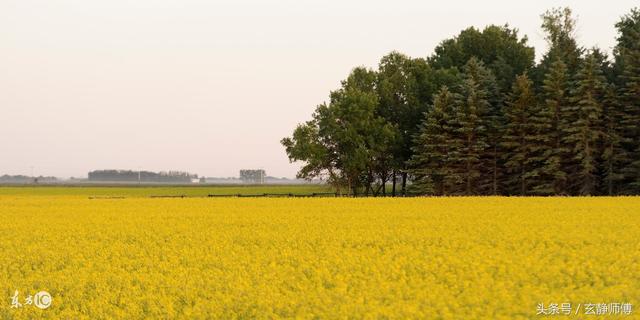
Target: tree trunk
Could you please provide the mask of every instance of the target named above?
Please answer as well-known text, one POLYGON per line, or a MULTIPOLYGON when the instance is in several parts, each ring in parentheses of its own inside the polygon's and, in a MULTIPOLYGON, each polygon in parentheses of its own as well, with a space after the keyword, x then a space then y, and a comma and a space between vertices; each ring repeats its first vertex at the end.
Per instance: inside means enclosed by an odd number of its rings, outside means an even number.
MULTIPOLYGON (((595 183, 595 182, 592 175, 591 176, 591 172, 585 171, 585 191, 586 191, 584 195, 592 195, 595 183)), ((590 146, 586 137, 584 137, 585 141, 585 149, 584 151, 588 158, 590 158, 591 150, 590 151, 590 146)))
POLYGON ((523 195, 524 197, 526 188, 525 185, 525 169, 524 164, 521 164, 521 191, 520 193, 522 197, 523 195))
POLYGON ((334 174, 333 170, 329 170, 329 173, 331 181, 334 181, 336 190, 336 194, 342 196, 341 183, 340 181, 336 179, 335 172, 334 174))
MULTIPOLYGON (((525 155, 524 157, 525 159, 521 160, 520 164, 521 166, 521 178, 520 176, 521 184, 521 190, 520 195, 523 196, 525 195, 525 189, 526 191, 525 184, 525 165, 526 156, 528 155, 526 151, 524 151, 529 149, 525 149, 525 139, 524 135, 525 133, 521 131, 520 134, 520 145, 525 155)), ((525 123, 526 122, 524 119, 524 115, 521 115, 521 123, 525 123)))
POLYGON ((497 149, 497 145, 494 145, 493 162, 493 195, 497 195, 497 161, 498 156, 497 149))
POLYGON ((367 190, 366 194, 368 197, 370 193, 368 192, 371 192, 371 194, 374 194, 373 183, 374 178, 373 177, 373 173, 371 169, 368 171, 367 178, 367 190))
POLYGON ((383 196, 385 192, 384 189, 384 188, 386 180, 385 180, 381 182, 381 184, 374 189, 371 190, 374 190, 373 193, 373 195, 376 197, 380 195, 380 194, 382 190, 383 196))
POLYGON ((471 195, 471 163, 470 159, 467 159, 467 171, 466 176, 467 174, 466 189, 466 195, 471 195))
POLYGON ((440 195, 445 196, 449 195, 448 194, 448 192, 446 186, 447 186, 445 181, 444 179, 446 178, 443 178, 442 185, 442 190, 440 195))
POLYGON ((466 186, 466 195, 471 195, 471 165, 470 154, 469 154, 471 150, 471 142, 472 138, 471 135, 467 135, 467 148, 466 173, 467 177, 466 186))
POLYGON ((609 147, 610 151, 610 155, 609 164, 608 185, 608 195, 611 196, 613 195, 613 181, 612 177, 613 173, 613 160, 612 162, 613 156, 613 143, 611 143, 609 147))
POLYGON ((392 197, 395 197, 396 195, 396 172, 397 171, 393 170, 392 177, 392 197))
POLYGON ((403 197, 406 196, 406 190, 407 176, 407 172, 402 172, 402 195, 403 197))

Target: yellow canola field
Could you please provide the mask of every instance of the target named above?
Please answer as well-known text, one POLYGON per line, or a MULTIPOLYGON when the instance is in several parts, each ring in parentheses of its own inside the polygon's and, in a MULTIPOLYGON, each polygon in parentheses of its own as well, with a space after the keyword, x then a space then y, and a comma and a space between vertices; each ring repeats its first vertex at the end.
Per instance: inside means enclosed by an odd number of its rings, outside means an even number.
POLYGON ((593 319, 640 319, 640 209, 640 198, 430 198, 296 199, 221 198, 157 199, 139 198, 91 200, 81 196, 4 196, 0 196, 0 319, 177 319, 364 318, 479 319, 584 318, 583 311, 573 316, 536 316, 538 304, 571 303, 573 308, 586 303, 631 303, 634 309, 629 316, 601 315, 593 319), (49 292, 54 300, 46 310, 24 303, 24 297, 42 290, 49 292), (17 290, 21 307, 11 305, 17 290))

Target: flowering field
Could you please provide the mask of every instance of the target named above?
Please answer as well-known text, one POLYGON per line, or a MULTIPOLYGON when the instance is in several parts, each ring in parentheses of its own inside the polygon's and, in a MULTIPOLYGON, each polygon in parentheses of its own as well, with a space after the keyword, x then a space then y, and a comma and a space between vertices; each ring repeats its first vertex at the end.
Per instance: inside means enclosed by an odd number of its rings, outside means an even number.
POLYGON ((219 198, 151 199, 147 198, 89 199, 85 196, 0 194, 0 271, 0 319, 46 318, 97 319, 163 319, 262 318, 291 317, 332 319, 343 318, 380 318, 506 319, 561 318, 567 310, 576 318, 583 318, 591 304, 610 307, 600 318, 637 319, 640 294, 640 198, 521 198, 291 199, 219 198), (27 303, 26 297, 44 289, 52 296, 52 304, 44 310, 27 303), (623 306, 617 316, 610 306, 623 306))

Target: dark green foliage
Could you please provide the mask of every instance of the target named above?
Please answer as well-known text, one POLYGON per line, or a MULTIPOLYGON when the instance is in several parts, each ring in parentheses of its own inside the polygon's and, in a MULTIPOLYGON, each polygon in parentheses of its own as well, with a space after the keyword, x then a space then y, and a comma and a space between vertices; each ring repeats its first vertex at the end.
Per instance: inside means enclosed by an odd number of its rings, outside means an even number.
POLYGON ((342 88, 331 93, 331 101, 329 105, 324 104, 319 106, 313 116, 313 120, 301 125, 295 130, 292 138, 286 138, 282 140, 291 161, 303 161, 307 164, 300 170, 298 177, 311 178, 326 175, 337 187, 345 185, 355 194, 362 187, 368 194, 373 188, 375 170, 386 167, 384 162, 388 161, 389 150, 395 141, 396 129, 376 113, 378 106, 378 97, 376 93, 376 76, 374 72, 363 68, 355 68, 347 80, 343 81, 342 88))
POLYGON ((528 195, 533 193, 534 185, 539 179, 541 172, 541 159, 542 146, 544 142, 539 129, 540 123, 536 117, 539 112, 533 88, 533 83, 525 74, 517 77, 513 85, 512 91, 504 110, 506 122, 502 138, 502 145, 505 151, 503 155, 508 176, 507 182, 507 194, 528 195))
POLYGON ((395 51, 381 58, 377 71, 357 67, 336 91, 331 92, 329 103, 318 106, 311 120, 298 126, 291 137, 282 140, 290 160, 305 162, 298 175, 305 178, 325 177, 338 188, 347 187, 351 193, 385 194, 387 181, 392 183, 391 193, 396 196, 396 182, 401 176, 401 194, 406 195, 408 180, 413 193, 431 195, 599 195, 640 194, 640 10, 634 9, 616 24, 619 33, 612 63, 602 51, 595 49, 586 52, 575 40, 576 22, 569 8, 557 8, 542 14, 542 26, 549 48, 538 65, 534 66, 534 50, 509 27, 489 26, 482 30, 467 28, 454 38, 443 41, 429 58, 411 58, 395 51))
POLYGON ((482 194, 498 194, 500 184, 499 179, 502 178, 502 164, 499 153, 500 149, 499 142, 501 133, 504 123, 504 118, 502 112, 503 98, 495 77, 491 71, 485 67, 483 63, 475 58, 471 58, 464 69, 466 79, 471 79, 480 86, 485 95, 488 105, 482 111, 482 125, 483 134, 482 138, 487 146, 480 156, 480 166, 483 172, 478 181, 478 191, 482 194))
POLYGON ((542 177, 540 185, 537 186, 536 193, 543 194, 568 194, 567 188, 568 170, 567 158, 569 157, 570 147, 563 139, 564 133, 572 124, 571 122, 569 92, 570 87, 566 65, 562 60, 558 59, 551 65, 549 70, 545 77, 541 95, 543 99, 540 116, 540 123, 546 129, 542 132, 545 143, 542 150, 543 159, 543 166, 540 173, 542 177))
MULTIPOLYGON (((411 146, 412 136, 416 134, 421 115, 426 109, 426 101, 419 100, 419 96, 429 96, 436 90, 426 87, 424 80, 419 83, 430 71, 429 66, 422 62, 413 60, 405 55, 396 52, 392 52, 381 59, 377 76, 377 85, 380 102, 377 112, 390 123, 395 124, 398 138, 396 144, 391 147, 392 178, 395 180, 396 173, 402 173, 402 191, 404 195, 407 177, 406 164, 412 155, 411 146)), ((395 183, 393 192, 395 195, 395 183)))
POLYGON ((414 177, 413 191, 422 194, 449 195, 452 186, 457 179, 454 175, 449 160, 449 152, 459 147, 455 144, 454 133, 450 125, 456 106, 459 102, 458 97, 444 86, 435 96, 433 105, 425 115, 424 120, 420 126, 418 135, 414 138, 413 147, 414 154, 411 160, 411 166, 417 169, 411 170, 414 177))
POLYGON ((640 194, 640 188, 640 74, 640 10, 634 9, 631 13, 623 17, 616 25, 619 33, 617 46, 615 50, 616 56, 616 63, 614 68, 618 73, 619 98, 623 113, 621 122, 622 144, 625 154, 625 165, 623 170, 624 176, 624 183, 623 192, 629 194, 640 194))
POLYGON ((491 105, 489 101, 489 92, 490 80, 486 77, 490 75, 479 60, 471 58, 465 67, 464 79, 460 89, 460 101, 454 109, 449 124, 453 131, 452 143, 455 147, 450 152, 448 160, 452 167, 452 175, 457 178, 457 183, 454 187, 454 193, 469 195, 480 194, 479 179, 485 171, 487 163, 483 161, 488 147, 487 127, 485 121, 485 117, 489 112, 491 105))
POLYGON ((598 147, 604 134, 601 122, 603 109, 602 108, 606 80, 602 74, 601 68, 593 54, 588 54, 585 59, 576 77, 576 86, 572 95, 572 105, 569 112, 572 123, 564 128, 564 142, 574 147, 570 152, 572 159, 570 167, 572 175, 569 181, 569 187, 575 194, 586 195, 596 195, 600 180, 598 174, 598 158, 601 151, 598 147))
POLYGON ((599 172, 602 177, 602 182, 600 190, 600 194, 607 195, 615 195, 620 193, 623 179, 624 179, 623 170, 628 158, 626 152, 622 147, 622 143, 623 139, 620 124, 624 115, 622 108, 620 105, 615 86, 610 83, 605 89, 603 101, 602 120, 602 138, 601 147, 602 151, 601 156, 601 167, 599 172))
POLYGON ((448 39, 442 42, 436 47, 434 55, 428 59, 434 69, 463 68, 472 57, 479 59, 495 76, 499 87, 502 93, 508 92, 516 75, 525 72, 534 66, 535 51, 533 47, 528 46, 527 37, 519 38, 517 29, 511 29, 508 25, 502 26, 491 25, 481 31, 473 27, 463 30, 459 35, 452 39, 448 39))

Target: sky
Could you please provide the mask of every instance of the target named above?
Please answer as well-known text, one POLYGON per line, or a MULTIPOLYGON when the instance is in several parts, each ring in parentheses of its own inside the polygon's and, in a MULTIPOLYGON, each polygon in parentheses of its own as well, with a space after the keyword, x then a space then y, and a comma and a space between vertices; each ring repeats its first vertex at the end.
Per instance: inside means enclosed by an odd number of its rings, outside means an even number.
POLYGON ((540 14, 553 7, 570 6, 578 18, 577 35, 580 44, 586 47, 597 46, 609 52, 615 44, 615 22, 639 2, 625 0, 604 2, 596 1, 443 1, 403 0, 389 1, 227 0, 0 0, 0 174, 51 175, 61 177, 84 177, 92 169, 121 169, 162 171, 179 170, 206 176, 237 176, 240 169, 264 168, 269 176, 293 177, 301 164, 290 164, 279 140, 291 134, 297 124, 310 119, 312 112, 355 66, 376 67, 381 57, 394 50, 416 57, 428 57, 441 40, 453 37, 465 28, 507 23, 528 37, 539 58, 547 48, 540 27, 540 14))

